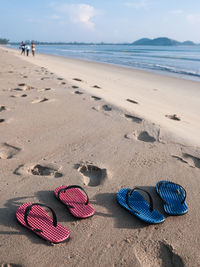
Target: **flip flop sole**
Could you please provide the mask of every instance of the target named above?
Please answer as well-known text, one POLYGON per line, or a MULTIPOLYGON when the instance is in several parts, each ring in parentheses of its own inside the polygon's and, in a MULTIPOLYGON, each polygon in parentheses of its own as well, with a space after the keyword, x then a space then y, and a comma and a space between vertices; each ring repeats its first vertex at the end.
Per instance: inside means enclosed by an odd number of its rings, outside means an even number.
POLYGON ((65 227, 59 224, 58 223, 56 227, 53 225, 53 220, 42 207, 38 206, 33 206, 31 210, 28 215, 28 219, 27 217, 28 222, 31 227, 29 227, 25 221, 25 214, 27 207, 32 205, 34 203, 25 203, 18 208, 16 212, 16 217, 19 223, 35 233, 36 234, 46 240, 52 243, 59 243, 64 241, 69 238, 70 234, 69 230, 65 227), (33 229, 38 229, 42 231, 40 232, 36 231, 33 229))
POLYGON ((94 209, 90 204, 90 203, 85 204, 87 201, 87 199, 85 195, 79 188, 70 188, 64 191, 61 191, 58 197, 58 194, 61 189, 67 188, 67 186, 60 186, 54 190, 54 193, 57 199, 67 207, 72 215, 77 218, 87 218, 93 215, 94 215, 94 209))
POLYGON ((141 220, 147 223, 154 224, 162 223, 165 219, 165 217, 161 214, 155 210, 151 211, 150 212, 150 207, 148 203, 139 192, 135 191, 133 193, 129 198, 128 203, 129 201, 129 206, 127 205, 126 198, 128 191, 130 191, 130 188, 125 188, 127 189, 121 189, 117 194, 117 200, 120 205, 127 210, 132 214, 139 218, 141 220))
POLYGON ((183 215, 188 212, 188 208, 184 200, 185 196, 185 192, 183 188, 181 186, 170 181, 161 181, 156 184, 156 190, 161 199, 163 200, 164 204, 164 209, 167 214, 172 215, 183 215))

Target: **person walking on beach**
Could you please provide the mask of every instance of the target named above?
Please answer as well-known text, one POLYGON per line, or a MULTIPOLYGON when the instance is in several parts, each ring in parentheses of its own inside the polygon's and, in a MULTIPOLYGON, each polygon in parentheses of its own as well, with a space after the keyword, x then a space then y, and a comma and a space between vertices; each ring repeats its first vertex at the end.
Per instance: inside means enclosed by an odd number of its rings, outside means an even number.
POLYGON ((32 55, 35 56, 35 45, 33 41, 32 44, 32 55))
POLYGON ((22 41, 21 46, 21 55, 24 54, 25 56, 25 45, 24 41, 22 41))
POLYGON ((25 46, 26 50, 26 55, 29 56, 30 46, 28 45, 25 46))

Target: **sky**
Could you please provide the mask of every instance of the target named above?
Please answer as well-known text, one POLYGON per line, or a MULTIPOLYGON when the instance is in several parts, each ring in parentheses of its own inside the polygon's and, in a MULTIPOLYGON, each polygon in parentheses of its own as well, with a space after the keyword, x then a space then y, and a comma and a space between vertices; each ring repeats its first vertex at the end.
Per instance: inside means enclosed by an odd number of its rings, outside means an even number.
POLYGON ((200 44, 200 0, 103 0, 32 0, 0 0, 0 38, 6 38, 12 41, 33 40, 55 42, 61 41, 66 42, 111 42, 115 43, 128 42, 132 42, 141 38, 145 38, 168 37, 180 41, 191 40, 200 44))

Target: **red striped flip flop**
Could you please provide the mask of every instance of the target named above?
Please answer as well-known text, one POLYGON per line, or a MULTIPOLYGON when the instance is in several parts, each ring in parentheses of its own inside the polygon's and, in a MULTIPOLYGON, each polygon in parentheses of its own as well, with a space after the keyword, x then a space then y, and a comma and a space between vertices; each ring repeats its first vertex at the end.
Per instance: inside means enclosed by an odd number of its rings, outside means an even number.
POLYGON ((57 199, 61 201, 62 203, 66 205, 72 215, 78 218, 87 218, 93 215, 94 213, 94 208, 90 205, 89 200, 89 198, 87 194, 83 188, 77 185, 72 185, 70 186, 63 186, 59 187, 54 190, 54 193, 57 199))
POLYGON ((67 228, 57 223, 57 218, 55 213, 52 208, 49 207, 43 204, 37 203, 25 203, 18 208, 16 212, 16 217, 19 223, 31 230, 36 234, 39 236, 52 243, 59 243, 64 241, 68 238, 69 238, 70 233, 67 228), (50 217, 47 213, 42 207, 44 207, 48 208, 52 212, 53 218, 50 217))

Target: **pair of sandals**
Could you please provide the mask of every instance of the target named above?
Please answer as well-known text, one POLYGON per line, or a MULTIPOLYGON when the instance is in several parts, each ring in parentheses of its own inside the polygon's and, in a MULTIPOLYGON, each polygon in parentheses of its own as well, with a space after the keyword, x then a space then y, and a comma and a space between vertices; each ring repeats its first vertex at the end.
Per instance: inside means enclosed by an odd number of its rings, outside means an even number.
MULTIPOLYGON (((52 208, 43 204, 37 203, 26 203, 19 206, 16 212, 16 217, 19 223, 32 231, 39 236, 43 238, 51 243, 59 243, 64 241, 68 239, 70 235, 69 230, 64 226, 60 225, 57 221, 56 214, 52 208), (44 207, 49 209, 52 214, 51 218, 44 209, 44 207)), ((62 186, 55 189, 54 192, 55 197, 65 205, 73 216, 77 218, 88 218, 94 214, 94 209, 89 202, 89 198, 87 194, 83 188, 77 185, 72 185, 68 186, 62 186)))
MULTIPOLYGON (((120 190, 117 194, 117 200, 120 205, 143 221, 151 224, 155 224, 162 223, 165 219, 164 215, 159 212, 153 208, 153 200, 150 194, 146 190, 136 187, 134 189, 126 188, 120 190), (138 191, 144 192, 149 198, 149 203, 144 198, 138 191)), ((172 215, 182 215, 187 213, 188 209, 185 201, 186 199, 186 191, 181 185, 174 183, 170 181, 161 181, 156 184, 156 190, 158 194, 162 200, 164 204, 164 209, 167 214, 172 215)))
MULTIPOLYGON (((18 222, 38 235, 51 243, 59 243, 64 241, 69 238, 70 234, 69 230, 64 226, 58 224, 56 214, 52 208, 40 203, 24 203, 16 210, 16 215, 18 222), (43 208, 44 207, 48 208, 52 214, 52 219, 43 208)), ((121 206, 142 220, 148 223, 155 224, 162 223, 165 219, 164 215, 160 213, 153 208, 153 200, 150 194, 143 189, 135 187, 134 189, 126 188, 120 190, 117 194, 117 200, 121 206), (144 198, 138 191, 142 191, 146 193, 149 199, 149 204, 144 198)), ((62 202, 73 216, 77 218, 88 218, 94 214, 94 208, 90 205, 88 196, 84 189, 77 185, 72 185, 70 186, 62 186, 55 189, 54 194, 58 200, 62 202)), ((185 202, 186 196, 186 192, 183 187, 170 181, 161 181, 156 184, 156 190, 158 194, 164 202, 164 209, 167 214, 172 215, 181 215, 187 213, 188 209, 185 202)))

